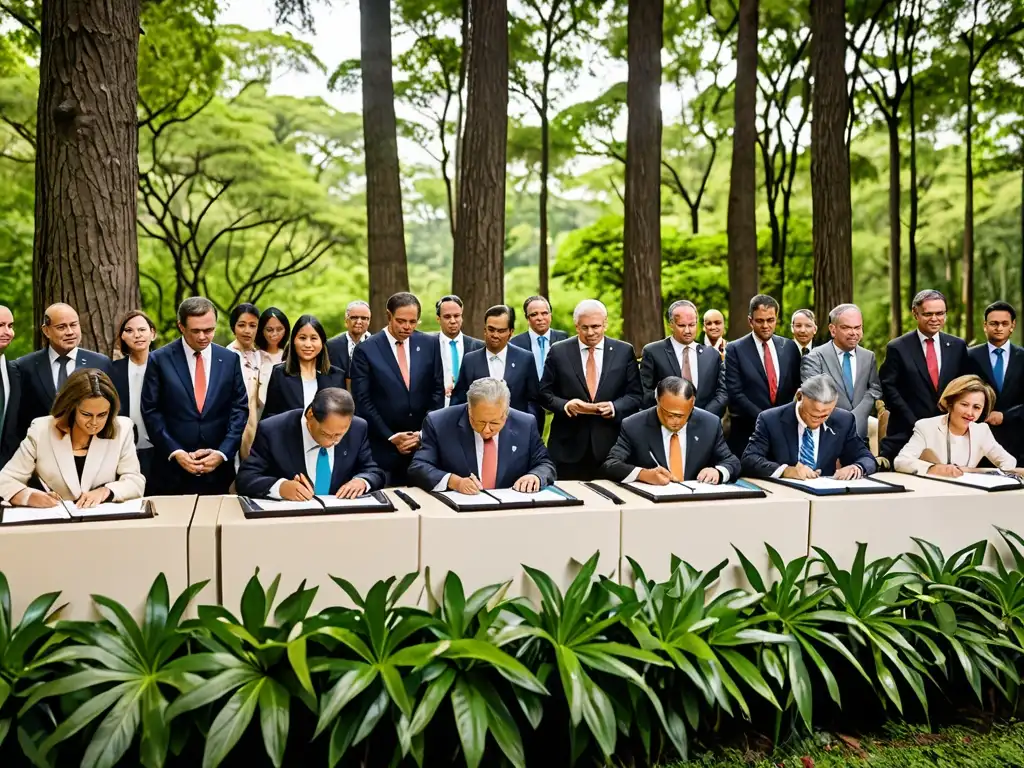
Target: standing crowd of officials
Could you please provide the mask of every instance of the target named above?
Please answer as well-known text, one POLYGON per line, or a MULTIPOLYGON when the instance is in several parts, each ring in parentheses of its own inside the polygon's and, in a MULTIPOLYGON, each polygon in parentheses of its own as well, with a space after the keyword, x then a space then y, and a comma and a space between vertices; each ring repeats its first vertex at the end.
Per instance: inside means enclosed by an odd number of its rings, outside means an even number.
MULTIPOLYGON (((0 355, 0 497, 11 503, 48 506, 65 499, 86 506, 156 493, 240 493, 293 500, 325 493, 353 497, 391 483, 470 493, 501 486, 532 492, 559 479, 728 482, 742 475, 804 479, 822 475, 851 480, 884 468, 954 477, 987 462, 1014 471, 1024 445, 1024 350, 1010 343, 1017 311, 1004 301, 985 308, 986 343, 969 349, 963 340, 943 332, 948 305, 940 292, 926 289, 912 300, 916 329, 889 342, 880 369, 873 352, 862 348, 863 318, 856 304, 840 304, 828 314, 829 342, 815 346, 816 318, 809 309, 792 313, 789 339, 778 334, 779 304, 767 294, 751 298, 747 320, 751 332, 726 345, 724 316, 713 308, 702 314, 690 300, 675 301, 665 311, 670 335, 645 346, 639 358, 630 343, 606 336, 608 309, 598 300, 584 300, 574 309, 575 336, 551 328, 551 306, 541 295, 528 298, 521 307, 528 327, 517 334, 515 308, 501 304, 486 310, 481 340, 465 334, 460 297, 446 294, 434 304, 440 333, 419 332, 422 304, 412 293, 391 296, 383 328, 372 334, 370 307, 360 300, 347 305, 344 332, 330 339, 318 318, 305 313, 292 324, 280 309, 241 304, 228 317, 234 339, 226 348, 213 343, 218 318, 214 304, 202 297, 187 298, 177 309, 179 339, 152 350, 157 330, 144 311, 129 311, 119 326, 119 360, 82 348, 79 314, 68 304, 54 304, 43 313, 44 347, 13 362, 0 355), (876 457, 868 448, 869 421, 883 400, 887 424, 876 457), (547 446, 540 438, 551 419, 547 446)), ((14 338, 14 317, 0 306, 0 354, 14 338)))

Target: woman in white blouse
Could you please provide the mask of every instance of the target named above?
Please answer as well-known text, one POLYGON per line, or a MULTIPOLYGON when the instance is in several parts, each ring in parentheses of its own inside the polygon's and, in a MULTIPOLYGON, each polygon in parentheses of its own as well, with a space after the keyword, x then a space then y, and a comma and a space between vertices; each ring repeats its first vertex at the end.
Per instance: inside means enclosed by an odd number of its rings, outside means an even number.
POLYGON ((258 336, 260 313, 257 307, 251 303, 242 303, 235 307, 230 314, 229 318, 234 340, 226 347, 239 355, 249 400, 249 417, 246 428, 243 433, 238 459, 243 460, 247 457, 255 434, 256 426, 266 403, 267 389, 274 363, 269 354, 255 345, 258 336))
POLYGON ((129 310, 121 321, 118 335, 120 350, 123 356, 112 363, 110 377, 117 391, 120 401, 119 415, 131 418, 136 451, 143 474, 148 480, 151 476, 154 448, 141 414, 141 397, 150 351, 156 336, 155 324, 147 314, 140 310, 129 310))
POLYGON ((288 344, 285 362, 274 367, 268 388, 267 401, 263 414, 264 419, 287 411, 307 408, 318 390, 330 387, 345 388, 344 373, 339 367, 330 365, 326 333, 321 323, 315 316, 307 314, 297 320, 288 344))
POLYGON ((960 376, 950 382, 941 395, 938 406, 944 415, 917 420, 912 437, 896 457, 894 464, 896 471, 914 474, 928 474, 943 477, 958 477, 977 468, 983 458, 987 458, 994 466, 1020 474, 1016 467, 1016 459, 997 442, 985 420, 991 411, 995 401, 995 392, 977 375, 960 376))

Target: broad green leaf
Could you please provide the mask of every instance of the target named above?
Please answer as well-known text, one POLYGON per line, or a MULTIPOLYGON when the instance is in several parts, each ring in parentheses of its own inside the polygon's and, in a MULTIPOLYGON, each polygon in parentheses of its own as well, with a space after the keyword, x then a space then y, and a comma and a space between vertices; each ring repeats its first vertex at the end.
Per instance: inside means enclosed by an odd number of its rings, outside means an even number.
POLYGON ((43 684, 32 689, 32 692, 19 712, 19 716, 23 716, 37 703, 43 699, 52 696, 60 696, 104 683, 133 681, 136 677, 134 673, 111 670, 102 670, 90 668, 43 684))
POLYGON ((138 625, 127 610, 119 603, 106 597, 95 594, 91 596, 97 610, 103 618, 110 622, 122 636, 126 638, 140 659, 146 658, 146 644, 138 625))
POLYGON ((328 763, 329 768, 334 768, 351 746, 356 734, 362 723, 373 700, 364 696, 362 701, 344 709, 336 720, 330 736, 328 763))
POLYGON ((258 568, 256 573, 249 579, 243 592, 240 603, 242 624, 249 633, 255 636, 263 626, 267 606, 265 593, 260 582, 258 568))
POLYGON ((260 677, 245 684, 232 695, 218 713, 210 727, 206 740, 203 758, 203 768, 217 768, 242 736, 252 720, 262 689, 270 678, 260 677))
POLYGON ((385 663, 378 666, 381 678, 390 697, 395 704, 406 717, 411 719, 413 714, 412 703, 409 699, 402 677, 395 666, 385 663))
POLYGON ((414 736, 422 732, 433 718, 438 708, 454 682, 457 674, 454 669, 448 668, 438 677, 433 680, 427 687, 415 710, 409 726, 410 735, 414 736))
POLYGON ((616 719, 611 701, 607 693, 603 690, 581 669, 580 672, 583 691, 583 717, 605 756, 609 757, 614 754, 617 734, 616 729, 616 719))
POLYGON ((344 707, 376 680, 379 671, 374 667, 367 665, 360 669, 345 673, 331 689, 321 696, 320 713, 314 735, 314 739, 328 727, 338 716, 344 707))
POLYGON ((382 686, 377 696, 371 702, 356 733, 353 741, 353 745, 357 745, 364 740, 369 737, 385 714, 388 712, 390 699, 386 691, 382 686))
POLYGON ((745 684, 776 707, 781 709, 773 693, 756 666, 739 652, 727 649, 721 649, 720 655, 734 670, 745 684))
POLYGON ((467 768, 478 768, 483 757, 488 723, 488 712, 484 699, 479 693, 465 678, 460 676, 456 681, 451 697, 456 726, 462 746, 467 768))
POLYGON ((449 571, 445 579, 443 591, 443 617, 452 629, 453 638, 461 638, 466 631, 465 622, 465 597, 464 590, 461 580, 454 571, 449 571))
POLYGON ((44 756, 49 753, 52 748, 85 727, 118 701, 123 696, 127 694, 139 685, 136 681, 122 683, 85 701, 46 738, 40 746, 40 751, 44 756))
POLYGON ((468 638, 450 642, 442 654, 448 658, 470 659, 484 662, 496 668, 500 674, 516 685, 539 694, 546 694, 547 690, 523 664, 508 654, 485 641, 468 638))
POLYGON ((168 722, 180 715, 211 703, 247 684, 262 679, 262 674, 250 667, 240 667, 229 669, 207 680, 194 690, 179 697, 172 702, 166 711, 165 716, 168 722))
POLYGON ((155 579, 147 596, 143 629, 143 635, 150 653, 155 650, 157 640, 164 631, 168 617, 170 597, 166 578, 162 572, 155 579))
POLYGON ((806 668, 799 645, 790 645, 786 647, 785 654, 787 658, 790 688, 797 705, 798 710, 806 728, 811 732, 812 726, 813 709, 812 702, 812 687, 807 668, 806 668))
POLYGON ((498 693, 486 679, 479 675, 473 675, 471 679, 476 689, 485 702, 488 712, 488 727, 497 744, 507 758, 515 768, 525 768, 525 754, 519 730, 514 719, 498 693))
POLYGON ((275 768, 282 768, 288 738, 290 717, 290 697, 288 691, 279 683, 271 678, 267 678, 259 693, 259 702, 261 730, 264 744, 267 754, 275 768))
POLYGON ((301 635, 302 629, 302 623, 297 623, 293 629, 287 647, 287 657, 297 679, 304 689, 312 695, 315 695, 307 659, 307 642, 306 637, 301 635))
POLYGON ((140 742, 140 759, 144 768, 162 768, 165 762, 169 746, 170 734, 169 722, 164 718, 168 703, 155 683, 146 686, 141 703, 142 736, 140 742))
POLYGON ((82 764, 94 768, 111 768, 119 762, 126 752, 134 739, 141 717, 141 705, 145 690, 156 684, 143 682, 126 691, 114 705, 98 726, 82 758, 82 764))

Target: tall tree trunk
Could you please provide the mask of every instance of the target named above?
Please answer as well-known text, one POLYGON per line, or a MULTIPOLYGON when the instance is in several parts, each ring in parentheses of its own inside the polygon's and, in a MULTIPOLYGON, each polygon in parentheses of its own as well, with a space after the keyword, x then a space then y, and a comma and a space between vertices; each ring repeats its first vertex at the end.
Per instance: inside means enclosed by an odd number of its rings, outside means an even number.
POLYGON ((917 163, 917 138, 916 93, 913 65, 913 51, 911 51, 908 67, 908 78, 909 96, 908 115, 910 127, 910 208, 908 226, 908 300, 905 306, 910 306, 913 297, 917 292, 917 280, 918 258, 916 238, 917 234, 919 213, 918 168, 917 163))
POLYGON ((463 154, 463 146, 465 119, 465 92, 468 64, 470 52, 469 25, 469 17, 470 13, 469 0, 461 0, 460 38, 461 44, 461 51, 458 76, 457 117, 455 131, 455 201, 452 211, 451 225, 452 229, 453 244, 458 224, 457 217, 459 189, 458 185, 461 179, 463 154))
MULTIPOLYGON (((1021 302, 1020 306, 1024 309, 1024 146, 1020 148, 1021 178, 1021 196, 1020 217, 1021 253, 1022 251, 1020 274, 1021 296, 1021 302)), ((1024 143, 1024 136, 1021 136, 1018 140, 1024 143)), ((1024 338, 1024 329, 1022 329, 1021 338, 1024 338)))
POLYGON ((628 8, 628 58, 627 109, 628 113, 625 192, 623 315, 625 337, 638 352, 645 344, 663 336, 661 282, 660 191, 661 134, 662 130, 660 100, 662 31, 664 0, 630 0, 628 8))
POLYGON ((889 214, 890 236, 889 258, 890 264, 890 336, 894 338, 902 334, 901 252, 901 233, 900 210, 901 196, 899 130, 898 106, 894 105, 891 119, 887 120, 888 126, 890 175, 889 186, 889 214))
POLYGON ((747 314, 749 301, 758 291, 757 235, 755 213, 755 152, 757 135, 756 116, 759 0, 739 0, 733 141, 727 221, 729 294, 728 338, 735 339, 746 333, 746 325, 743 321, 747 314))
MULTIPOLYGON (((970 344, 974 336, 974 230, 973 207, 973 88, 972 80, 973 67, 968 73, 966 101, 965 136, 966 143, 965 166, 964 228, 963 232, 961 301, 963 312, 963 332, 965 340, 970 344)), ((973 47, 970 47, 970 54, 973 61, 973 47)))
POLYGON ((77 0, 47 0, 42 5, 41 47, 37 125, 33 304, 37 344, 43 311, 51 302, 67 302, 79 311, 82 328, 82 346, 110 354, 114 348, 118 317, 140 304, 136 219, 138 179, 137 78, 140 2, 136 0, 111 0, 102 3, 77 0))
POLYGON ((486 308, 503 300, 505 220, 505 192, 508 96, 508 45, 507 0, 471 0, 469 23, 470 56, 467 69, 468 89, 462 164, 458 200, 458 217, 453 266, 453 291, 463 299, 466 328, 482 329, 486 308))
POLYGON ((384 322, 387 298, 392 294, 409 288, 397 146, 397 134, 392 73, 390 0, 360 0, 362 98, 366 177, 369 283, 371 312, 377 323, 384 322))
POLYGON ((548 114, 548 91, 547 74, 545 74, 545 82, 541 99, 542 103, 541 116, 541 159, 540 178, 541 184, 539 196, 539 279, 538 283, 540 295, 549 297, 549 219, 548 214, 550 163, 550 122, 548 114))
POLYGON ((852 235, 849 156, 845 141, 845 132, 848 116, 848 102, 845 63, 846 39, 845 8, 843 0, 816 0, 812 5, 812 73, 814 82, 812 106, 813 111, 811 143, 812 227, 814 266, 813 284, 816 310, 819 317, 825 317, 835 305, 853 300, 852 235))

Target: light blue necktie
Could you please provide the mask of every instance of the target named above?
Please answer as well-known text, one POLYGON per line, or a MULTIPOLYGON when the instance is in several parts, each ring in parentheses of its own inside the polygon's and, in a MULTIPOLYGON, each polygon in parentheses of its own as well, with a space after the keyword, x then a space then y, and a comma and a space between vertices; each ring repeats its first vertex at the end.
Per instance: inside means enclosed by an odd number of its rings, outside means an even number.
POLYGON ((993 368, 993 374, 997 391, 1000 393, 1004 382, 1005 369, 1004 365, 1003 352, 1003 348, 996 348, 993 351, 996 356, 996 362, 993 368))
POLYGON ((800 450, 799 462, 811 469, 816 469, 816 462, 814 456, 814 448, 813 435, 810 429, 805 428, 803 433, 800 450))
POLYGON ((544 365, 546 357, 546 347, 547 339, 543 336, 538 336, 537 341, 538 348, 537 357, 537 368, 538 378, 542 377, 544 365))
POLYGON ((456 340, 450 340, 450 346, 452 365, 452 373, 453 381, 458 381, 459 375, 459 360, 457 344, 456 340))
POLYGON ((331 471, 330 462, 328 452, 326 448, 320 446, 316 464, 316 475, 314 483, 314 491, 316 495, 330 495, 331 471))
POLYGON ((843 378, 848 397, 852 404, 854 387, 852 371, 852 362, 851 364, 852 353, 848 351, 844 353, 842 365, 843 378))

